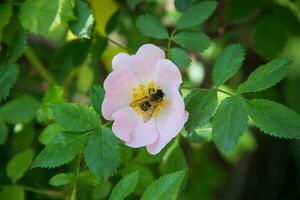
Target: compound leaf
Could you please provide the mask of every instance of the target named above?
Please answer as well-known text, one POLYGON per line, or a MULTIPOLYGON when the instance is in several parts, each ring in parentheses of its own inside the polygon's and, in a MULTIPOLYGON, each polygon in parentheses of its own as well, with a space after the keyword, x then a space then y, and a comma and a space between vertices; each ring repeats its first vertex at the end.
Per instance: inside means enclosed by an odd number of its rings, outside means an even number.
POLYGON ((259 67, 253 72, 250 75, 246 81, 239 86, 238 91, 239 93, 252 92, 260 91, 268 88, 274 85, 281 80, 286 76, 289 70, 288 66, 291 62, 290 60, 282 58, 278 58, 273 60, 266 64, 259 67))
POLYGON ((124 199, 132 193, 135 189, 138 183, 139 177, 139 171, 136 171, 126 176, 120 181, 118 183, 113 189, 111 194, 110 196, 110 200, 122 200, 124 199))
POLYGON ((50 144, 45 147, 39 154, 34 161, 32 167, 51 168, 57 167, 67 163, 74 159, 77 154, 82 151, 85 146, 88 136, 89 133, 80 134, 68 133, 73 136, 68 138, 69 139, 59 144, 50 144))
POLYGON ((163 176, 155 181, 147 187, 141 198, 141 200, 172 200, 176 199, 178 192, 182 182, 184 179, 186 172, 187 171, 181 171, 173 173, 163 176))
POLYGON ((243 62, 245 54, 242 46, 238 44, 234 44, 225 48, 225 49, 221 55, 217 60, 213 68, 213 82, 215 86, 219 86, 223 84, 224 83, 236 73, 241 66, 243 62))
POLYGON ((209 16, 213 13, 217 6, 217 3, 214 1, 205 1, 193 6, 192 6, 182 14, 176 25, 178 29, 181 29, 190 27, 198 25, 205 21, 209 16))
POLYGON ((15 83, 18 77, 19 73, 19 66, 16 64, 7 64, 0 66, 0 86, 1 84, 0 91, 0 100, 3 99, 5 99, 9 94, 9 92, 12 87, 15 83))
POLYGON ((139 30, 146 36, 158 39, 164 39, 169 37, 168 32, 165 26, 155 17, 147 14, 148 15, 145 15, 139 16, 136 22, 136 25, 139 30))
POLYGON ((209 47, 210 43, 209 39, 204 33, 198 32, 179 32, 179 33, 175 35, 172 39, 174 42, 187 49, 189 49, 195 51, 203 51, 209 47))
POLYGON ((28 149, 24 151, 20 153, 19 153, 12 158, 8 163, 6 168, 6 172, 8 176, 14 183, 24 176, 25 172, 30 168, 34 155, 34 152, 31 150, 33 149, 28 149))
POLYGON ((52 111, 54 120, 68 131, 78 132, 82 132, 91 130, 95 128, 100 127, 101 123, 99 118, 94 110, 90 109, 88 106, 80 104, 62 103, 58 103, 56 104, 52 104, 50 107, 52 111))
POLYGON ((105 179, 111 176, 115 171, 119 164, 120 158, 120 151, 118 145, 118 141, 115 137, 110 129, 102 127, 103 128, 98 128, 93 131, 89 139, 84 155, 86 163, 90 171, 99 177, 105 179))
POLYGON ((226 153, 231 152, 235 147, 240 137, 244 132, 246 128, 248 119, 246 103, 242 97, 235 96, 237 97, 229 97, 222 101, 217 110, 215 116, 213 123, 212 131, 213 135, 213 139, 219 149, 226 153))
POLYGON ((265 133, 275 137, 290 138, 300 139, 300 117, 297 113, 278 103, 269 100, 259 99, 254 99, 248 102, 248 110, 249 114, 255 125, 265 133))

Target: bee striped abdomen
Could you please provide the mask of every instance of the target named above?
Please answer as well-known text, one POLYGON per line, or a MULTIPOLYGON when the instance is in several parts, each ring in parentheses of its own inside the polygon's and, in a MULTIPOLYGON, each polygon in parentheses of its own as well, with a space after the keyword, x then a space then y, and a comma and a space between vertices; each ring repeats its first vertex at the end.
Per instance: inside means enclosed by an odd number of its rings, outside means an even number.
POLYGON ((140 106, 141 110, 146 111, 151 107, 151 103, 148 101, 144 101, 144 102, 140 104, 140 106))

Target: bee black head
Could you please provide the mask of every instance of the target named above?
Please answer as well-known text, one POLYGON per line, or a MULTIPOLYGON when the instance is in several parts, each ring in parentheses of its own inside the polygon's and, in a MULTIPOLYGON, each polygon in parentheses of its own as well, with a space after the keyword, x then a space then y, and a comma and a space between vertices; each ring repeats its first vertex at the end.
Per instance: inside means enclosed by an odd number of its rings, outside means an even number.
POLYGON ((162 90, 160 89, 158 89, 156 93, 157 93, 157 95, 161 98, 163 98, 164 94, 162 90))

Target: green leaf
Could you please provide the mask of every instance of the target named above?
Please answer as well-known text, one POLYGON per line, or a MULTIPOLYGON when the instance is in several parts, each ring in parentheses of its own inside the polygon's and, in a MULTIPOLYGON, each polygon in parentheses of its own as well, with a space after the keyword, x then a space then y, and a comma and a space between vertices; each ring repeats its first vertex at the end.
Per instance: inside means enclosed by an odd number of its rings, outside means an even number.
POLYGON ((112 184, 111 182, 107 180, 102 180, 100 184, 92 187, 92 189, 90 197, 91 200, 107 200, 110 193, 113 185, 112 184))
POLYGON ((223 84, 224 83, 235 74, 242 65, 244 58, 245 54, 244 50, 242 46, 238 44, 232 44, 234 45, 227 46, 223 52, 217 60, 213 68, 213 82, 215 86, 219 86, 223 84))
POLYGON ((286 76, 289 70, 288 66, 290 65, 291 61, 287 59, 283 58, 278 58, 273 60, 266 64, 259 67, 253 72, 250 75, 246 81, 239 86, 238 91, 239 93, 252 92, 260 91, 268 88, 274 85, 281 80, 286 76))
POLYGON ((99 177, 105 179, 111 176, 115 171, 119 164, 120 158, 120 151, 118 145, 118 141, 115 137, 110 129, 102 127, 102 128, 95 129, 89 139, 87 147, 84 154, 85 160, 89 170, 99 177))
POLYGON ((184 12, 178 21, 176 25, 177 28, 180 29, 186 28, 198 25, 205 21, 209 16, 213 13, 217 6, 217 3, 214 1, 205 1, 203 2, 198 4, 190 7, 187 11, 184 12))
POLYGON ((141 200, 172 200, 176 199, 180 186, 185 176, 186 172, 187 171, 178 171, 180 172, 173 173, 163 176, 157 180, 147 187, 141 198, 141 200))
POLYGON ((38 121, 42 121, 48 122, 48 121, 53 119, 52 113, 50 107, 51 103, 60 103, 65 102, 64 89, 63 87, 58 85, 52 84, 50 84, 47 91, 44 96, 43 99, 43 104, 41 108, 39 109, 38 114, 38 121))
POLYGON ((8 176, 12 181, 14 183, 18 181, 19 179, 23 177, 25 173, 30 167, 34 156, 34 151, 33 153, 32 149, 28 149, 24 151, 20 153, 19 153, 12 158, 8 163, 6 168, 6 172, 8 176))
POLYGON ((199 127, 197 127, 194 131, 189 133, 190 132, 184 131, 182 133, 183 137, 189 141, 189 142, 194 143, 207 143, 212 141, 212 129, 210 125, 209 124, 199 127))
POLYGON ((63 128, 58 124, 54 123, 49 125, 40 133, 42 134, 39 134, 39 138, 38 139, 40 143, 44 145, 53 144, 57 144, 62 143, 64 139, 62 133, 63 135, 63 128))
POLYGON ((81 183, 82 182, 86 184, 92 185, 96 186, 94 185, 99 185, 101 182, 101 180, 96 176, 89 171, 88 170, 84 170, 86 171, 82 171, 79 175, 79 179, 81 183))
POLYGON ((223 151, 224 153, 228 153, 232 151, 235 147, 240 137, 244 132, 246 128, 248 119, 246 103, 242 97, 234 96, 236 97, 229 97, 222 101, 217 110, 215 116, 212 129, 213 135, 213 139, 219 149, 223 151))
POLYGON ((75 180, 75 178, 74 174, 70 173, 59 173, 61 174, 57 174, 54 176, 49 180, 49 184, 56 187, 61 186, 67 185, 68 184, 74 180, 75 180))
POLYGON ((113 189, 109 199, 112 200, 122 200, 124 199, 132 193, 135 189, 138 183, 139 177, 139 171, 137 171, 130 174, 125 177, 120 181, 118 183, 113 189))
POLYGON ((187 123, 186 121, 185 127, 188 133, 190 133, 194 131, 198 126, 201 126, 207 123, 213 115, 217 107, 217 92, 214 90, 208 90, 206 91, 198 91, 193 93, 187 97, 186 108, 186 109, 189 113, 189 117, 187 123))
MULTIPOLYGON (((102 59, 101 57, 104 52, 106 49, 108 45, 108 39, 104 37, 102 37, 95 35, 93 39, 93 42, 91 46, 90 52, 91 58, 91 62, 90 66, 94 68, 94 71, 98 71, 96 72, 100 73, 98 65, 101 59, 102 59)), ((98 76, 98 79, 95 80, 100 80, 98 76)))
POLYGON ((25 200, 25 193, 23 189, 21 187, 17 186, 4 186, 3 188, 2 186, 2 191, 0 193, 0 199, 3 200, 25 200))
POLYGON ((38 101, 32 97, 30 96, 21 96, 7 103, 3 106, 0 109, 0 117, 5 121, 11 124, 25 123, 29 122, 34 118, 35 118, 37 110, 38 109, 40 105, 38 101))
POLYGON ((12 15, 12 4, 10 3, 6 3, 4 4, 0 4, 0 20, 1 18, 0 23, 0 42, 2 38, 2 29, 8 24, 10 19, 12 15))
POLYGON ((191 63, 191 59, 186 51, 180 48, 176 48, 176 47, 171 49, 171 59, 178 67, 182 67, 183 68, 189 67, 189 66, 191 63))
POLYGON ((68 131, 81 132, 87 131, 100 127, 101 123, 99 118, 94 110, 90 109, 88 106, 80 104, 63 103, 60 103, 56 104, 52 104, 50 107, 52 111, 54 120, 68 131))
POLYGON ((19 18, 20 22, 25 29, 33 33, 38 34, 42 34, 40 35, 47 34, 56 30, 60 26, 67 25, 67 22, 75 19, 72 6, 71 0, 53 0, 49 1, 45 0, 27 0, 21 4, 20 9, 19 18))
POLYGON ((146 36, 158 39, 164 39, 169 37, 168 31, 167 30, 163 24, 159 21, 159 19, 151 15, 147 15, 149 14, 145 15, 139 16, 136 22, 136 25, 139 30, 146 36))
POLYGON ((269 100, 259 99, 254 99, 249 102, 248 107, 248 111, 251 118, 256 126, 265 133, 275 137, 300 139, 300 117, 297 113, 278 103, 269 100))
POLYGON ((187 49, 189 49, 195 51, 203 51, 209 47, 210 43, 209 39, 204 33, 198 32, 179 32, 179 33, 175 35, 172 39, 174 42, 187 49))
POLYGON ((50 144, 45 147, 39 154, 36 158, 33 163, 32 168, 38 167, 45 168, 52 168, 60 166, 65 164, 69 162, 74 159, 76 155, 82 151, 86 144, 89 132, 88 133, 80 134, 68 133, 73 137, 69 137, 69 139, 59 144, 50 144))
POLYGON ((97 112, 101 115, 101 112, 102 108, 101 108, 103 100, 104 100, 105 91, 104 90, 100 85, 93 85, 90 90, 89 93, 90 100, 92 105, 97 112))
POLYGON ((8 133, 8 129, 6 125, 3 120, 0 119, 0 145, 4 145, 7 139, 8 133))
POLYGON ((61 86, 53 84, 52 84, 50 85, 49 85, 48 89, 43 98, 43 104, 45 105, 51 103, 61 103, 65 101, 64 92, 64 88, 61 86))
POLYGON ((9 92, 12 87, 15 83, 18 77, 19 73, 19 66, 16 64, 8 64, 0 66, 0 86, 1 84, 0 91, 0 100, 3 99, 5 99, 9 94, 9 92))
POLYGON ((184 170, 188 169, 188 166, 186 162, 184 154, 177 140, 168 148, 168 149, 164 155, 161 163, 159 167, 160 170, 162 174, 170 173, 171 172, 175 172, 180 170, 184 170))
POLYGON ((80 37, 85 38, 90 38, 90 37, 92 33, 94 21, 93 15, 90 9, 86 3, 84 1, 80 0, 76 0, 75 8, 74 12, 77 19, 77 21, 75 22, 70 22, 70 28, 74 34, 80 37))
POLYGON ((66 43, 60 48, 59 48, 53 56, 53 58, 51 64, 55 69, 59 69, 61 68, 65 70, 69 70, 73 68, 74 67, 80 66, 85 60, 87 56, 90 49, 91 44, 90 40, 84 39, 77 39, 66 43))
POLYGON ((174 3, 175 7, 178 11, 182 12, 188 9, 191 5, 193 1, 194 0, 175 0, 174 3))
POLYGON ((19 32, 17 33, 16 33, 13 40, 14 40, 10 48, 9 49, 9 62, 16 62, 22 55, 26 49, 27 47, 27 33, 25 32, 19 32))

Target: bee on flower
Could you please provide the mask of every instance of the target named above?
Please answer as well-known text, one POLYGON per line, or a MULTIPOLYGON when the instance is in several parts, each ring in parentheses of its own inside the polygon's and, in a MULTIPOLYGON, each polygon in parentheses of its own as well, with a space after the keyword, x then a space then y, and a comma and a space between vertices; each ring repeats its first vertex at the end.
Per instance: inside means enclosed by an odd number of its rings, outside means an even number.
POLYGON ((113 70, 108 76, 104 82, 104 88, 106 92, 102 106, 103 117, 107 120, 113 120, 112 131, 120 139, 124 141, 127 146, 137 148, 146 146, 147 150, 150 154, 157 154, 180 132, 188 118, 188 112, 186 112, 183 99, 179 91, 179 87, 182 82, 182 78, 178 67, 172 62, 165 58, 165 54, 163 50, 156 46, 151 44, 145 44, 139 48, 136 54, 131 56, 125 53, 120 53, 113 58, 112 65, 113 70))

